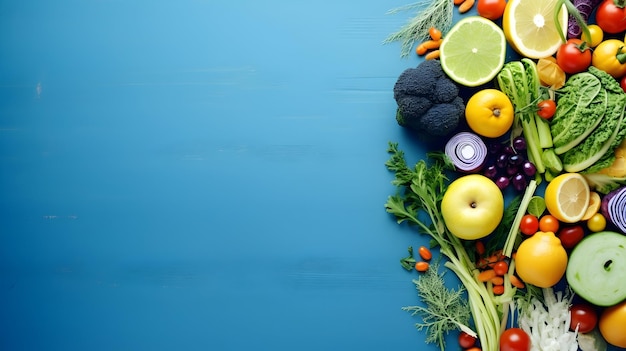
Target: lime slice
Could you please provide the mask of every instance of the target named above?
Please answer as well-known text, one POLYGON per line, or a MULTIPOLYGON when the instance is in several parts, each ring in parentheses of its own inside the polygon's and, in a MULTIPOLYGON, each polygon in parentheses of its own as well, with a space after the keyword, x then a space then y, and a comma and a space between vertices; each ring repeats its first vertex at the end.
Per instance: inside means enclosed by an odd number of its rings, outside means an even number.
POLYGON ((440 62, 445 73, 454 81, 462 85, 472 87, 484 84, 492 80, 501 69, 504 64, 506 49, 506 40, 502 30, 490 20, 479 16, 469 16, 456 23, 445 36, 440 47, 440 62))
POLYGON ((562 42, 561 36, 558 31, 565 35, 567 29, 568 17, 568 13, 564 4, 559 11, 559 28, 555 20, 555 11, 557 7, 558 0, 508 0, 502 20, 503 29, 507 40, 512 47, 519 53, 524 56, 535 59, 545 58, 556 53, 562 42))

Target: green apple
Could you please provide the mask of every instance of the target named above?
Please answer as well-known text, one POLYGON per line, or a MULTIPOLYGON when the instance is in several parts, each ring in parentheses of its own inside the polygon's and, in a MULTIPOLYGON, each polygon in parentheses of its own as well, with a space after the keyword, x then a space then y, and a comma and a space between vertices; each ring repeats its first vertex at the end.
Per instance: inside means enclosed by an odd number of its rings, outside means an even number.
POLYGON ((492 180, 480 174, 472 174, 460 177, 451 183, 444 194, 441 205, 442 216, 449 231, 454 235, 462 239, 473 240, 487 236, 494 231, 502 219, 504 212, 504 200, 502 192, 492 180))
POLYGON ((586 300, 598 306, 610 306, 626 300, 626 235, 610 231, 604 231, 589 235, 576 245, 570 254, 566 272, 567 282, 574 292, 586 300))

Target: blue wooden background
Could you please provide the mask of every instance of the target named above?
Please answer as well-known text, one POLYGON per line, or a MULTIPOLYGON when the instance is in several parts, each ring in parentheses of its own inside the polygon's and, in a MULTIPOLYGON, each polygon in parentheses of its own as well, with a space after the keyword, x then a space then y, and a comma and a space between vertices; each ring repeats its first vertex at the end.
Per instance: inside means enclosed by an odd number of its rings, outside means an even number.
MULTIPOLYGON (((384 211, 385 198, 395 191, 385 166, 387 141, 398 141, 414 162, 425 152, 395 123, 392 87, 400 72, 418 63, 418 58, 399 59, 399 44, 381 45, 382 40, 413 14, 386 15, 386 11, 407 1, 181 0, 177 1, 119 0, 0 1, 0 350, 435 350, 412 325, 416 320, 400 307, 419 303, 411 281, 415 275, 402 270, 398 262, 408 247, 427 241, 395 223, 384 211)), ((450 350, 459 349, 451 335, 450 350)))

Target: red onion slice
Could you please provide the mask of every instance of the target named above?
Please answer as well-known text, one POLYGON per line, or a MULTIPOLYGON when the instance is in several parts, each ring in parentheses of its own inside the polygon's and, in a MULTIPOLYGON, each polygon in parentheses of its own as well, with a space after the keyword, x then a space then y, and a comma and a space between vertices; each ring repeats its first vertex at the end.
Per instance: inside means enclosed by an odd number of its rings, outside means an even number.
POLYGON ((611 222, 620 229, 622 233, 626 233, 626 187, 624 187, 613 196, 608 202, 608 210, 610 214, 611 222))
POLYGON ((449 139, 445 146, 444 152, 451 160, 457 170, 468 173, 479 171, 485 163, 487 155, 487 147, 483 140, 476 134, 469 132, 460 132, 449 139))

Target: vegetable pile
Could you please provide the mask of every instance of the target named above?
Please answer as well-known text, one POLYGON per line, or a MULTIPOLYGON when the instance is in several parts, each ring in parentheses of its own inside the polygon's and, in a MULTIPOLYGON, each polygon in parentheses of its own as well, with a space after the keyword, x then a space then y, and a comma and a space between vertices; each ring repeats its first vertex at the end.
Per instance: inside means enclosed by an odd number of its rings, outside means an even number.
MULTIPOLYGON (((390 11, 417 10, 415 17, 385 40, 386 45, 400 40, 402 59, 415 52, 419 63, 401 72, 393 88, 397 108, 394 114, 397 124, 409 131, 418 147, 429 147, 423 159, 411 163, 398 143, 389 142, 387 168, 392 174, 396 193, 388 197, 384 209, 398 222, 429 238, 430 247, 420 246, 417 258, 409 245, 409 255, 399 260, 404 269, 418 276, 412 279, 419 301, 403 308, 417 318, 416 329, 427 332, 425 342, 436 344, 442 351, 451 348, 445 343, 448 333, 457 333, 459 347, 466 351, 604 350, 608 347, 626 348, 626 148, 626 1, 616 0, 549 0, 550 24, 561 39, 560 45, 543 57, 524 57, 522 48, 535 52, 549 51, 528 32, 504 27, 508 46, 518 54, 507 58, 492 81, 478 85, 458 78, 439 62, 459 51, 453 45, 468 45, 457 40, 446 42, 455 7, 459 17, 480 16, 497 24, 516 22, 515 11, 504 0, 437 0, 416 3, 390 11), (450 270, 461 284, 452 289, 445 285, 443 275, 450 270), (559 22, 567 10, 567 27, 559 22), (427 143, 435 138, 440 144, 427 143)), ((533 7, 534 0, 514 0, 518 8, 533 7)), ((481 43, 479 50, 489 49, 489 44, 481 43)))

